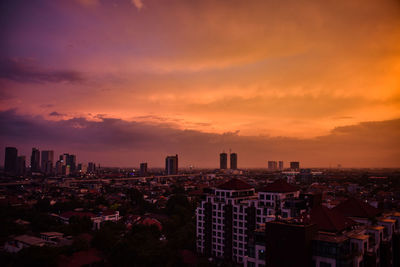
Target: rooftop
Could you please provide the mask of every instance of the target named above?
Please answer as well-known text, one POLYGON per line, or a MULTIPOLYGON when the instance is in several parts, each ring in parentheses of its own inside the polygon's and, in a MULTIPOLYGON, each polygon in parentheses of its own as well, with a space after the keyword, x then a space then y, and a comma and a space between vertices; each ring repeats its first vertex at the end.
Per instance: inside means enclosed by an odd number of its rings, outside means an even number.
POLYGON ((344 216, 349 217, 370 218, 374 217, 381 213, 382 212, 378 209, 370 205, 369 204, 358 199, 353 198, 349 198, 338 205, 333 209, 343 214, 344 216))
POLYGON ((232 178, 232 179, 224 183, 217 186, 217 189, 230 190, 242 190, 253 189, 254 187, 243 181, 237 178, 232 178))
POLYGON ((33 245, 40 246, 40 245, 45 243, 45 241, 37 237, 26 235, 21 235, 14 238, 14 239, 18 241, 29 245, 33 245))
POLYGON ((356 224, 353 220, 347 218, 342 214, 332 209, 330 209, 324 206, 320 205, 321 206, 314 207, 311 211, 310 215, 311 221, 317 225, 320 230, 332 232, 339 232, 344 230, 356 224))
POLYGON ((275 182, 269 184, 261 190, 259 191, 264 192, 284 193, 295 192, 299 190, 297 187, 292 185, 288 183, 284 180, 282 179, 281 179, 274 181, 275 182))

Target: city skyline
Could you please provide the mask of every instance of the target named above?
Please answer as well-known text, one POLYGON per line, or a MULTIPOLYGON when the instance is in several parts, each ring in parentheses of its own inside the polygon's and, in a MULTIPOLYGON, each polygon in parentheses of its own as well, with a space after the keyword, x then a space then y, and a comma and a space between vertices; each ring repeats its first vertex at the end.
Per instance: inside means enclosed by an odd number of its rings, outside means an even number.
POLYGON ((0 156, 3 163, 5 146, 30 147, 68 151, 81 155, 83 160, 92 160, 108 166, 128 166, 148 161, 150 166, 163 166, 163 155, 178 154, 182 156, 182 166, 217 167, 215 158, 223 149, 231 148, 240 155, 240 166, 244 168, 265 167, 269 159, 300 160, 304 166, 324 167, 341 165, 345 167, 400 167, 400 67, 400 52, 397 45, 400 41, 400 3, 394 0, 376 1, 372 0, 323 3, 316 1, 289 1, 282 3, 271 1, 232 2, 171 0, 168 4, 153 0, 91 0, 57 1, 43 0, 36 3, 6 0, 1 3, 2 42, 0 52, 0 156))

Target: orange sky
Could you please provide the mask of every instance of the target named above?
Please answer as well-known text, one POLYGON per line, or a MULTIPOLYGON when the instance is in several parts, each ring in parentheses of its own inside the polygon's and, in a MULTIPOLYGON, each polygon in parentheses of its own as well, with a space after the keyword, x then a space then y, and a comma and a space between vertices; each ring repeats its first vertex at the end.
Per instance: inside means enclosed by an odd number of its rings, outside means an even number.
POLYGON ((48 120, 64 120, 79 117, 97 121, 107 117, 169 127, 182 130, 188 129, 208 133, 236 132, 240 136, 292 137, 306 139, 329 135, 336 127, 356 125, 362 122, 391 120, 400 118, 400 2, 395 0, 313 1, 278 1, 256 0, 252 1, 122 0, 99 0, 55 1, 46 0, 39 4, 5 1, 2 24, 7 23, 2 35, 6 37, 1 46, 0 85, 1 112, 14 108, 19 115, 41 116, 48 120), (57 116, 49 116, 53 112, 57 112, 57 116))

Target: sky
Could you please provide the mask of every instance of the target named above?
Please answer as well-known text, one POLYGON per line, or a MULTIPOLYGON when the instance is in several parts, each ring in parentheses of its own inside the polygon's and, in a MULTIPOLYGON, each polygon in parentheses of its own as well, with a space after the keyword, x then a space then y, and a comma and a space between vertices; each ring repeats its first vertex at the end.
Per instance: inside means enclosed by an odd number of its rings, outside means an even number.
POLYGON ((148 162, 150 166, 162 167, 166 155, 179 154, 181 167, 218 167, 218 153, 230 150, 238 153, 238 167, 265 167, 268 160, 299 161, 305 167, 321 167, 341 165, 345 167, 400 167, 400 0, 354 0, 342 1, 286 0, 213 1, 209 0, 43 0, 35 1, 3 0, 0 7, 0 166, 4 160, 4 147, 16 146, 20 153, 29 156, 32 147, 55 150, 56 155, 66 152, 76 154, 79 162, 95 161, 107 166, 137 166, 141 162, 148 162))

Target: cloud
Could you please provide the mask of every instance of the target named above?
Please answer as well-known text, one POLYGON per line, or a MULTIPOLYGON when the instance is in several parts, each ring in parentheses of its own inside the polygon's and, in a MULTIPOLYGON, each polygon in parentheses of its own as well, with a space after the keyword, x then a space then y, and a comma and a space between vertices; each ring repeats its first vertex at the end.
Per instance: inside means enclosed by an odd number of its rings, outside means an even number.
POLYGON ((143 0, 132 0, 132 4, 140 11, 144 6, 143 2, 141 1, 143 0))
POLYGON ((41 83, 50 82, 54 83, 67 82, 75 83, 84 81, 83 75, 79 72, 67 70, 52 70, 44 69, 39 66, 35 65, 35 61, 27 59, 0 59, 0 78, 6 79, 23 83, 41 83))
POLYGON ((0 111, 0 124, 5 126, 0 129, 1 149, 7 146, 16 146, 28 155, 31 147, 37 146, 43 149, 54 149, 58 153, 68 152, 77 154, 79 161, 89 161, 93 160, 109 166, 135 166, 142 161, 147 161, 152 166, 163 166, 164 157, 168 154, 179 154, 181 166, 218 167, 218 154, 223 150, 231 149, 239 154, 239 167, 265 167, 268 160, 282 160, 286 161, 299 160, 303 166, 325 166, 341 164, 345 167, 400 167, 400 119, 384 121, 370 122, 335 128, 330 134, 310 139, 305 139, 282 137, 248 136, 242 136, 237 132, 230 132, 223 134, 206 133, 192 130, 182 130, 163 125, 149 124, 145 122, 129 121, 103 117, 96 121, 91 121, 84 118, 77 118, 55 121, 49 121, 44 118, 18 114, 16 110, 0 111))
POLYGON ((60 113, 58 112, 54 111, 50 113, 49 112, 49 116, 60 117, 67 115, 65 114, 60 113))

